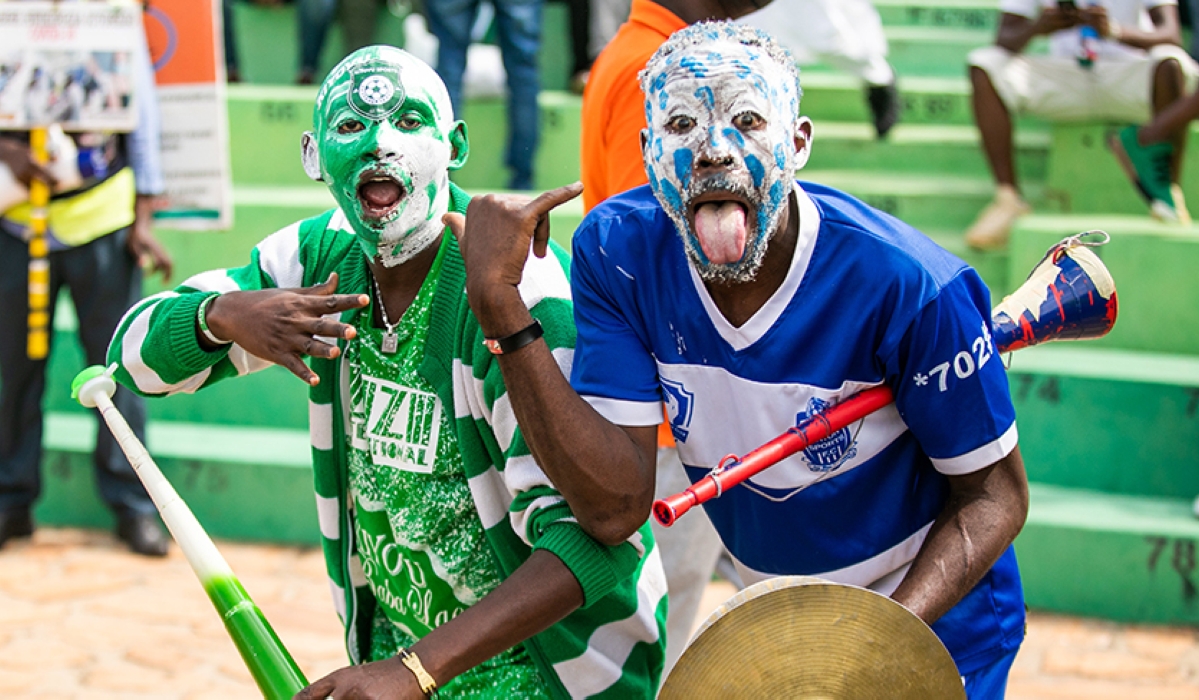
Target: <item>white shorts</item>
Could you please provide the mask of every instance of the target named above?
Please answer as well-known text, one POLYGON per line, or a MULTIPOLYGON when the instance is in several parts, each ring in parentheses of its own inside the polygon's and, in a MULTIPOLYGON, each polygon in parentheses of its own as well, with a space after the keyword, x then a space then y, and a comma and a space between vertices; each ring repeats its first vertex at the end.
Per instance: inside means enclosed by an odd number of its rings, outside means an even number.
POLYGON ((998 46, 983 47, 970 52, 968 64, 986 71, 1001 100, 1011 113, 1033 115, 1056 122, 1112 121, 1126 123, 1144 123, 1152 117, 1153 76, 1157 65, 1165 59, 1177 59, 1185 76, 1187 92, 1193 91, 1199 75, 1199 66, 1182 48, 1172 45, 1159 45, 1140 56, 1102 56, 1089 68, 1084 68, 1073 58, 1014 54, 998 46))

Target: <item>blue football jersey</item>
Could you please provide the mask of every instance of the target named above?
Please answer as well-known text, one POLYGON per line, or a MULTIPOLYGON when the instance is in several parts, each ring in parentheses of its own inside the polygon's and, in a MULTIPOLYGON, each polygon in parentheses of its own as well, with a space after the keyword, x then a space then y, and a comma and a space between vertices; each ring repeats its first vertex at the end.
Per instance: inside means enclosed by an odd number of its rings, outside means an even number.
MULTIPOLYGON (((782 285, 746 323, 735 328, 721 314, 686 257, 681 239, 646 185, 608 200, 589 214, 573 238, 572 287, 578 332, 571 383, 601 414, 618 425, 643 426, 660 423, 664 404, 680 457, 693 482, 701 478, 727 455, 744 455, 802 420, 870 387, 886 384, 895 394, 895 402, 764 471, 704 506, 748 584, 775 575, 804 574, 892 593, 905 574, 948 495, 947 475, 966 474, 994 463, 1015 448, 1017 435, 1005 369, 991 342, 989 292, 975 271, 909 226, 841 192, 810 183, 796 183, 800 233, 791 267, 782 285)), ((965 674, 1020 643, 1025 615, 1014 555, 1010 547, 986 578, 934 626, 965 674)))

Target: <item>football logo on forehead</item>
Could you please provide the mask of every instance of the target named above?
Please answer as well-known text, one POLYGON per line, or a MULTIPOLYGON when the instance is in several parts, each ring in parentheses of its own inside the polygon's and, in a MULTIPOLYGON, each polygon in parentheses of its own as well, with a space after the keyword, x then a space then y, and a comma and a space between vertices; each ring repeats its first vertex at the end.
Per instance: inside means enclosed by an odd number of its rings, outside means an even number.
POLYGON ((365 65, 355 67, 351 69, 352 84, 349 96, 349 102, 352 109, 361 116, 376 121, 385 119, 399 109, 405 99, 405 92, 400 79, 398 66, 372 62, 365 65))

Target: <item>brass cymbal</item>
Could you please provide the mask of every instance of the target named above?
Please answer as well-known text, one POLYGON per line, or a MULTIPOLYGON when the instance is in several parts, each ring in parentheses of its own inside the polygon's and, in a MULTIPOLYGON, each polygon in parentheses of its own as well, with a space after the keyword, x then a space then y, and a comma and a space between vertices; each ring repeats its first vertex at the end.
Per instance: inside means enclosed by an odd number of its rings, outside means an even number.
POLYGON ((931 628, 904 607, 889 598, 870 590, 805 576, 787 576, 762 581, 738 593, 708 617, 663 684, 658 700, 752 699, 821 700, 965 700, 964 685, 952 657, 931 628))

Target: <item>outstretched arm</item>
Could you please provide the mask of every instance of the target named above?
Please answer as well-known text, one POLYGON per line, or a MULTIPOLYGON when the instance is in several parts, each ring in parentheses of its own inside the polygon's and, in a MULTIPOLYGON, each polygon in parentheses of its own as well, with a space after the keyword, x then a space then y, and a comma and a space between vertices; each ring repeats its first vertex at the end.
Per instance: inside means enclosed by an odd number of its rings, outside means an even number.
POLYGON ((949 477, 950 493, 946 505, 938 516, 904 580, 891 596, 930 625, 947 612, 976 585, 1012 542, 1023 526, 1028 512, 1028 483, 1018 446, 1004 458, 985 468, 969 474, 949 477))
MULTIPOLYGON (((626 540, 647 520, 653 500, 656 427, 618 427, 601 416, 570 387, 545 343, 536 341, 498 359, 523 437, 539 464, 566 499, 583 530, 603 544, 614 546, 626 540)), ((545 255, 549 238, 549 210, 581 193, 578 183, 545 193, 533 199, 489 194, 472 200, 466 215, 448 214, 445 221, 457 237, 466 264, 468 300, 487 338, 503 338, 529 326, 533 320, 517 289, 530 248, 540 257, 545 255)))

